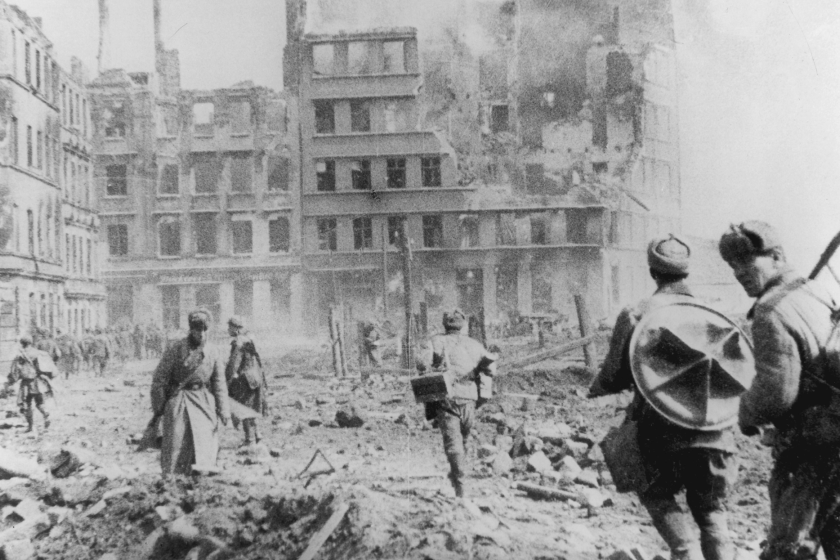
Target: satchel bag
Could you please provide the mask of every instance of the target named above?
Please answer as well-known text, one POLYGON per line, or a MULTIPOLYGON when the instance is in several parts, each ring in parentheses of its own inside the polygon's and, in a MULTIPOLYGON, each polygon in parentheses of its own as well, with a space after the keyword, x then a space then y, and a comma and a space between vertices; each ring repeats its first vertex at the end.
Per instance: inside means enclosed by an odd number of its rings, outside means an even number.
POLYGON ((643 493, 650 485, 645 468, 639 444, 637 421, 627 419, 621 426, 611 428, 600 444, 608 468, 610 472, 617 491, 622 493, 631 492, 643 493))

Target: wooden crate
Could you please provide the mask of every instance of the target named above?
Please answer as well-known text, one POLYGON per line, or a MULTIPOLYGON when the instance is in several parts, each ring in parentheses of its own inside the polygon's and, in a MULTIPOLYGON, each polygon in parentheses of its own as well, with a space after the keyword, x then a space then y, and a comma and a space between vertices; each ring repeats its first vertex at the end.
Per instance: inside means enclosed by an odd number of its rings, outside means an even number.
POLYGON ((441 401, 449 397, 453 394, 451 386, 446 376, 442 374, 433 374, 416 377, 410 379, 411 386, 417 403, 423 403, 441 401))

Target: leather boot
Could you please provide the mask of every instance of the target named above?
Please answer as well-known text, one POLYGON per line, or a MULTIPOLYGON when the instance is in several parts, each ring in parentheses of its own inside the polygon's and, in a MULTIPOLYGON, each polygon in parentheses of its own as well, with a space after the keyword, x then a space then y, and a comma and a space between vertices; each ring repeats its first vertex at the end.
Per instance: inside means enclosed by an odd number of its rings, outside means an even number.
POLYGON ((28 426, 26 432, 32 432, 34 428, 34 415, 32 410, 30 409, 29 409, 24 412, 25 416, 28 426))
POLYGON ((684 513, 673 497, 658 499, 645 499, 641 500, 651 516, 653 524, 671 551, 671 560, 703 560, 698 540, 695 536, 689 523, 689 515, 684 513))
POLYGON ((249 446, 253 444, 253 428, 250 419, 243 421, 243 428, 245 435, 245 440, 242 446, 245 447, 249 446))

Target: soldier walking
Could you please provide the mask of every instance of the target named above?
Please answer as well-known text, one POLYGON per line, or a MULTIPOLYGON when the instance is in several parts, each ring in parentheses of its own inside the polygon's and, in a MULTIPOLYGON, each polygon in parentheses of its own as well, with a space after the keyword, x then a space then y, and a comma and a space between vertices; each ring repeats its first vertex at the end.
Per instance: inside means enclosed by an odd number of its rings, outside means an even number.
POLYGON ((72 374, 78 374, 82 355, 82 350, 80 345, 76 338, 69 333, 62 333, 61 329, 57 329, 57 342, 61 355, 58 365, 64 371, 66 380, 72 374))
POLYGON ((831 314, 836 307, 827 291, 801 277, 788 264, 776 231, 763 221, 749 221, 732 227, 722 237, 719 244, 720 253, 747 294, 756 300, 748 315, 751 324, 756 360, 756 380, 741 401, 739 419, 741 431, 747 435, 757 435, 763 427, 772 424, 777 429, 772 453, 775 461, 769 484, 771 516, 769 533, 761 560, 808 560, 816 558, 821 544, 828 560, 840 558, 840 428, 840 380, 837 369, 828 366, 826 342, 834 326, 831 314))
MULTIPOLYGON (((267 404, 266 400, 267 384, 260 358, 250 333, 248 331, 242 318, 235 316, 228 320, 228 333, 233 338, 231 342, 231 349, 225 372, 230 397, 240 403, 252 409, 264 417, 267 412, 267 404)), ((247 418, 242 421, 245 436, 244 447, 260 442, 261 438, 256 418, 247 418)))
POLYGON ((52 373, 41 370, 38 364, 38 357, 43 353, 32 345, 32 340, 28 335, 20 338, 20 350, 17 356, 13 359, 11 368, 6 385, 7 389, 19 381, 20 385, 17 398, 18 407, 24 415, 28 425, 27 432, 32 432, 34 427, 34 421, 33 402, 44 418, 44 430, 48 429, 50 425, 49 415, 44 407, 44 397, 52 395, 52 388, 48 379, 52 377, 52 373))
POLYGON ((108 338, 98 328, 94 330, 94 335, 90 343, 90 355, 95 377, 103 377, 108 364, 109 358, 113 355, 112 346, 108 338))
MULTIPOLYGON (((672 235, 650 241, 647 254, 650 273, 658 288, 653 296, 621 311, 617 319, 607 355, 600 371, 587 395, 592 398, 634 389, 636 397, 627 412, 627 419, 638 423, 638 444, 646 477, 652 483, 646 488, 640 488, 639 498, 650 514, 654 525, 669 547, 672 560, 733 560, 735 551, 728 528, 726 503, 730 488, 737 474, 733 427, 709 431, 693 430, 670 421, 644 398, 635 383, 630 365, 630 341, 636 327, 645 315, 660 307, 678 302, 689 302, 694 299, 685 281, 689 273, 690 248, 684 241, 672 235), (693 517, 700 529, 699 543, 688 516, 677 503, 676 496, 683 488, 693 517)), ((705 407, 705 401, 694 405, 705 407)))
MULTIPOLYGON (((497 357, 485 349, 481 343, 461 333, 467 318, 459 309, 443 315, 444 334, 434 335, 430 341, 432 370, 443 370, 453 389, 453 394, 444 400, 433 404, 432 411, 426 413, 436 419, 442 434, 445 454, 450 465, 449 479, 457 497, 464 497, 469 442, 475 419, 476 401, 481 397, 490 397, 487 393, 480 390, 484 378, 494 376, 497 357)), ((418 369, 425 372, 427 364, 418 362, 418 369)))

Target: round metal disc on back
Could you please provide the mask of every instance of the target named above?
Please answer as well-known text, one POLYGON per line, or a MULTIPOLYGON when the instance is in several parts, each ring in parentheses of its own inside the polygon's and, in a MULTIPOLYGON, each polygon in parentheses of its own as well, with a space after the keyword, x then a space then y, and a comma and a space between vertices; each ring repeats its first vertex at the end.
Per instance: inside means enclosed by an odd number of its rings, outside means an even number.
POLYGON ((663 416, 679 426, 702 431, 718 430, 734 424, 737 418, 740 395, 749 388, 755 375, 755 365, 751 344, 742 331, 729 318, 715 310, 696 302, 680 302, 661 306, 644 314, 631 337, 629 352, 632 374, 642 395, 663 416))

